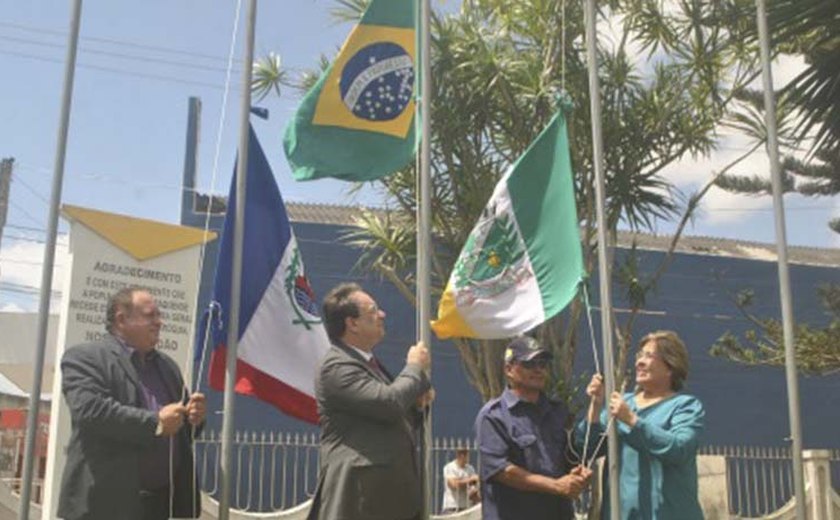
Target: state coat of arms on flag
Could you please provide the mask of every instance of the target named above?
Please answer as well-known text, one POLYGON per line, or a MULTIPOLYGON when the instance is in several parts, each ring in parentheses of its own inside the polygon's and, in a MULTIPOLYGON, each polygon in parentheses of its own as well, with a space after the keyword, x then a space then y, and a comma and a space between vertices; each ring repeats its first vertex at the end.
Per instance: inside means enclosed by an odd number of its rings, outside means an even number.
POLYGON ((439 338, 460 337, 495 339, 511 337, 528 331, 560 312, 576 294, 585 273, 581 247, 565 118, 561 110, 497 184, 490 199, 465 243, 453 269, 439 304, 438 319, 431 326, 439 338))
MULTIPOLYGON (((305 272, 300 250, 288 218, 282 198, 270 167, 254 131, 250 128, 244 215, 243 255, 248 259, 241 276, 238 342, 235 389, 237 393, 253 396, 270 403, 289 415, 314 424, 318 422, 317 406, 315 401, 314 380, 322 357, 331 347, 320 317, 316 299, 305 272)), ((232 304, 230 291, 233 251, 233 233, 236 211, 236 184, 234 175, 231 185, 213 292, 215 316, 205 316, 218 325, 213 328, 213 349, 209 372, 210 387, 219 390, 224 388, 228 319, 232 304)))

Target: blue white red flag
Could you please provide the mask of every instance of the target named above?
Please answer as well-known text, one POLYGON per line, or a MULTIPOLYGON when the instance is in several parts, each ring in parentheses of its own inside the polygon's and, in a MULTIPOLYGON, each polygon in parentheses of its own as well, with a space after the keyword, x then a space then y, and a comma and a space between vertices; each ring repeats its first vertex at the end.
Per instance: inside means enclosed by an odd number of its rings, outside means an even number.
MULTIPOLYGON (((314 391, 314 379, 322 357, 330 345, 319 315, 316 300, 305 273, 300 252, 273 174, 252 127, 249 138, 248 171, 246 192, 243 263, 235 392, 256 397, 272 404, 288 415, 316 424, 318 420, 314 391)), ((213 350, 209 373, 210 387, 219 390, 224 388, 226 347, 230 309, 230 286, 233 246, 233 231, 236 209, 236 175, 231 184, 214 285, 213 298, 221 326, 213 327, 213 350)))

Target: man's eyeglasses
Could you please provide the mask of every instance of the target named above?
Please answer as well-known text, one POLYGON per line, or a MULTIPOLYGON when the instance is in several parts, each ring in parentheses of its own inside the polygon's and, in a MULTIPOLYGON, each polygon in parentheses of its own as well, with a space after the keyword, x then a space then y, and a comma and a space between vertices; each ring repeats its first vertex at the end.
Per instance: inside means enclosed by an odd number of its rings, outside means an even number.
POLYGON ((549 364, 549 360, 542 358, 528 360, 522 361, 518 361, 517 364, 526 369, 546 369, 549 364))
POLYGON ((380 309, 376 303, 374 303, 364 309, 360 309, 360 315, 363 314, 378 315, 380 310, 380 309))

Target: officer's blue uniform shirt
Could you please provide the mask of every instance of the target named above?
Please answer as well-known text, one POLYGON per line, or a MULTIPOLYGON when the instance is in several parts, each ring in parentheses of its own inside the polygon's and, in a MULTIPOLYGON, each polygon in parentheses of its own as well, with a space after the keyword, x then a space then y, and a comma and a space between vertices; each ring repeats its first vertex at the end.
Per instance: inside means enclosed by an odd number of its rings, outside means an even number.
POLYGON ((556 478, 568 474, 571 465, 567 459, 566 423, 569 419, 565 404, 548 399, 543 393, 535 404, 520 399, 507 388, 501 396, 486 403, 477 416, 475 426, 479 448, 480 475, 482 483, 482 511, 484 520, 565 520, 573 518, 571 501, 557 495, 517 490, 494 481, 492 477, 511 464, 521 467, 530 472, 556 478))

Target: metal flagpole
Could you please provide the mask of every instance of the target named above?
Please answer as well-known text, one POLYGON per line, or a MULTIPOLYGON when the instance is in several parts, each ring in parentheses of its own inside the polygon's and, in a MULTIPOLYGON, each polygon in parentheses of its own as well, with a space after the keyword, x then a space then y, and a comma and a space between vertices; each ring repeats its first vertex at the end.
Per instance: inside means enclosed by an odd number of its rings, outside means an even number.
MULTIPOLYGON (((596 29, 596 0, 587 0, 585 16, 586 28, 586 42, 588 61, 588 70, 593 148, 593 163, 595 176, 596 210, 598 229, 598 253, 601 323, 603 347, 605 391, 607 397, 615 390, 615 383, 611 315, 611 280, 607 252, 608 247, 605 208, 605 184, 603 168, 603 147, 601 121, 601 107, 598 71, 596 29)), ((608 455, 607 459, 609 483, 610 515, 611 520, 618 520, 620 516, 620 507, 618 481, 618 443, 614 421, 607 425, 608 445, 608 455)))
POLYGON ((778 149, 776 110, 770 59, 770 45, 764 0, 756 0, 757 12, 757 22, 760 44, 765 106, 765 119, 768 135, 767 149, 770 162, 777 250, 780 293, 785 354, 785 369, 788 397, 788 404, 792 449, 795 501, 796 517, 800 520, 806 519, 805 489, 802 456, 802 440, 800 419, 799 393, 796 366, 792 307, 788 263, 787 245, 782 183, 778 149))
MULTIPOLYGON (((419 157, 417 218, 418 222, 417 251, 417 337, 427 348, 431 348, 430 312, 431 306, 430 295, 431 232, 430 145, 431 109, 430 8, 430 0, 421 0, 419 25, 420 29, 420 79, 419 114, 421 118, 420 149, 419 157)), ((423 432, 423 518, 428 519, 431 513, 431 502, 433 478, 431 467, 432 434, 431 429, 431 405, 425 416, 423 432)))
POLYGON ((230 511, 230 492, 232 479, 234 410, 235 398, 234 390, 236 371, 239 325, 244 229, 249 136, 249 122, 251 99, 251 79, 253 58, 256 11, 256 0, 249 0, 246 29, 245 54, 243 59, 242 92, 240 111, 240 133, 236 179, 236 191, 230 302, 227 342, 223 418, 221 446, 221 478, 222 484, 219 499, 218 520, 228 520, 230 511))
POLYGON ((38 417, 42 386, 43 369, 46 347, 56 242, 58 222, 66 154, 66 150, 73 89, 82 4, 81 0, 74 0, 73 2, 65 65, 64 84, 57 142, 46 238, 42 268, 36 350, 33 365, 33 378, 28 411, 21 493, 21 505, 18 516, 19 520, 29 520, 29 514, 33 474, 38 417))

